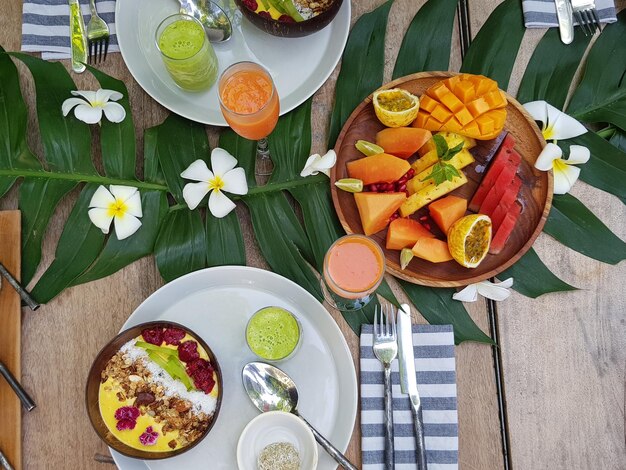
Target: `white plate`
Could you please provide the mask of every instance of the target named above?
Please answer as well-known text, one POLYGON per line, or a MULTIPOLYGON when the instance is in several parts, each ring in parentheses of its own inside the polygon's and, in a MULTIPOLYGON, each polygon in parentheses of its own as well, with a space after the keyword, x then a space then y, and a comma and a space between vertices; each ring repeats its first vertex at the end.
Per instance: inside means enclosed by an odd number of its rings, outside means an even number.
MULTIPOLYGON (((263 32, 246 20, 230 0, 217 0, 215 3, 233 5, 225 8, 233 23, 233 35, 228 42, 213 45, 219 62, 219 74, 232 63, 248 60, 262 64, 269 70, 275 82, 280 99, 280 115, 286 113, 305 101, 317 91, 330 75, 340 59, 348 37, 351 13, 350 1, 344 1, 336 17, 328 26, 314 34, 301 38, 279 38, 263 32)), ((194 121, 212 125, 227 126, 219 108, 216 84, 204 92, 186 92, 177 87, 165 69, 153 38, 159 24, 165 17, 178 12, 178 2, 174 0, 116 0, 116 30, 117 38, 124 61, 135 79, 146 92, 158 102, 173 112, 194 121)))
MULTIPOLYGON (((202 337, 215 353, 223 374, 223 398, 220 412, 214 427, 200 444, 180 456, 158 461, 143 461, 129 458, 112 451, 113 457, 120 470, 160 470, 178 468, 191 469, 233 470, 237 468, 236 451, 239 436, 249 421, 259 414, 243 390, 241 375, 243 365, 257 359, 248 349, 245 340, 245 326, 253 313, 264 306, 279 306, 293 312, 303 325, 302 345, 294 357, 277 365, 295 379, 299 392, 299 411, 308 420, 339 449, 345 451, 351 438, 356 416, 358 395, 355 369, 349 349, 341 332, 333 319, 321 304, 305 290, 291 281, 269 271, 246 267, 229 266, 201 270, 182 277, 162 287, 142 303, 129 318, 122 329, 144 322, 159 320, 171 320, 185 325, 202 337)), ((319 458, 318 470, 334 470, 338 465, 318 446, 319 458)))

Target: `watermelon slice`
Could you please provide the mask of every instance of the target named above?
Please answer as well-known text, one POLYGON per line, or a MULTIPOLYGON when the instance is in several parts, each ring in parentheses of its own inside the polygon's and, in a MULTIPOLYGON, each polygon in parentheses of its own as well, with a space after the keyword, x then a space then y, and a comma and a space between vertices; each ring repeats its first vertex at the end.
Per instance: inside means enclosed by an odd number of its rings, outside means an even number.
POLYGON ((492 213, 488 214, 492 221, 492 230, 494 234, 497 231, 501 224, 507 212, 516 199, 521 187, 522 181, 517 175, 508 187, 492 213))
POLYGON ((491 254, 497 254, 501 252, 513 230, 520 215, 521 211, 521 205, 515 202, 509 209, 494 236, 491 242, 489 252, 491 254))
MULTIPOLYGON (((493 212, 516 177, 516 173, 519 166, 511 164, 504 167, 504 168, 492 186, 480 207, 479 213, 491 216, 493 212)), ((514 149, 510 151, 517 153, 514 149)), ((517 196, 516 192, 513 199, 517 196)), ((521 162, 521 156, 519 160, 521 162)))
POLYGON ((515 165, 519 165, 521 159, 517 151, 512 157, 513 148, 515 141, 508 133, 489 167, 470 203, 469 208, 472 212, 477 212, 482 204, 488 193, 505 166, 515 163, 515 159, 520 158, 515 165))

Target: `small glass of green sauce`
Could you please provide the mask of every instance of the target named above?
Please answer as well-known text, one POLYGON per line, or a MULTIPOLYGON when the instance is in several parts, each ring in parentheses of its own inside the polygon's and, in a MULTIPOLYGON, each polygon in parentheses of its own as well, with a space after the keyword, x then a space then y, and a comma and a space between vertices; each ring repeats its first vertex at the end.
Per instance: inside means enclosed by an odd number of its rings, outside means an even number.
POLYGON ((282 308, 269 306, 259 310, 252 316, 247 325, 246 330, 246 341, 251 351, 260 358, 271 361, 279 361, 287 359, 294 354, 301 340, 301 327, 300 323, 292 313, 282 308))
POLYGON ((164 19, 157 29, 155 40, 165 66, 175 83, 181 88, 188 91, 199 91, 209 88, 217 80, 218 64, 216 55, 208 39, 201 23, 194 17, 183 14, 174 14, 164 19))

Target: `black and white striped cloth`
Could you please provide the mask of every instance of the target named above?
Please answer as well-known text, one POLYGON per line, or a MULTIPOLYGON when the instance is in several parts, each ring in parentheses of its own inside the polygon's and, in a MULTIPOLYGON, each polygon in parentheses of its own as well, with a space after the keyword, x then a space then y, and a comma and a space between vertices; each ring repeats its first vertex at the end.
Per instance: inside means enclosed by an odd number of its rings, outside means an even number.
MULTIPOLYGON (((528 28, 541 28, 558 27, 558 22, 556 14, 556 9, 554 0, 523 0, 522 5, 524 16, 525 26, 528 28)), ((595 0, 596 9, 601 23, 612 23, 617 21, 614 0, 595 0)), ((575 20, 574 25, 578 24, 575 20)))
MULTIPOLYGON (((452 325, 413 325, 413 337, 417 383, 422 403, 428 470, 458 470, 458 425, 454 338, 452 325)), ((384 469, 383 388, 383 367, 373 353, 373 325, 363 325, 360 339, 361 419, 363 470, 380 470, 384 469)), ((393 402, 395 462, 396 470, 414 470, 416 466, 414 428, 408 395, 401 394, 397 359, 392 365, 392 388, 393 402)))
MULTIPOLYGON (((67 0, 24 0, 22 26, 22 51, 33 52, 41 52, 44 59, 55 59, 70 58, 69 4, 67 0)), ((110 39, 109 52, 119 51, 115 33, 115 0, 96 0, 96 5, 99 15, 107 22, 111 35, 110 39)), ((79 0, 86 26, 90 18, 89 0, 79 0)))

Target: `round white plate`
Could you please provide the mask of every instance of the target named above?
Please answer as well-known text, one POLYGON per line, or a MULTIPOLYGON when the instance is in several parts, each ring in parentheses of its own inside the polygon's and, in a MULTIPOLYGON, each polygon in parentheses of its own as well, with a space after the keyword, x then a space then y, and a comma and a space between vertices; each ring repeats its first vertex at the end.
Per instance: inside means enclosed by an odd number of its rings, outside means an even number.
MULTIPOLYGON (((170 320, 187 326, 203 338, 215 353, 223 374, 223 400, 216 424, 202 442, 184 454, 166 460, 144 461, 129 458, 112 451, 116 463, 121 470, 162 470, 176 468, 192 469, 233 470, 237 468, 236 453, 238 439, 245 426, 259 413, 250 401, 243 388, 241 375, 244 364, 257 359, 248 349, 245 340, 245 327, 253 313, 264 306, 279 306, 293 312, 303 325, 302 345, 294 357, 277 365, 292 377, 299 388, 299 412, 339 449, 345 451, 351 438, 356 416, 358 395, 356 375, 352 358, 344 337, 333 319, 321 304, 305 290, 291 281, 271 272, 249 267, 228 266, 201 270, 184 276, 162 287, 142 303, 129 318, 122 329, 147 321, 170 320)), ((318 446, 319 458, 318 470, 334 470, 338 465, 318 446)))
MULTIPOLYGON (((275 82, 280 99, 280 115, 286 113, 305 101, 317 91, 330 75, 340 59, 347 40, 351 14, 350 1, 344 1, 336 17, 328 26, 314 34, 301 38, 279 38, 263 32, 246 20, 231 0, 216 0, 230 16, 233 24, 233 36, 226 42, 213 45, 219 62, 219 73, 233 63, 245 60, 253 61, 264 65, 270 72, 275 82)), ((158 25, 166 17, 179 11, 177 0, 116 0, 116 30, 117 38, 124 61, 135 79, 152 98, 173 112, 191 120, 211 125, 227 126, 218 105, 217 86, 213 85, 208 91, 192 93, 184 91, 176 86, 163 65, 154 37, 158 25)))

